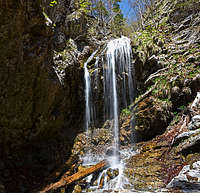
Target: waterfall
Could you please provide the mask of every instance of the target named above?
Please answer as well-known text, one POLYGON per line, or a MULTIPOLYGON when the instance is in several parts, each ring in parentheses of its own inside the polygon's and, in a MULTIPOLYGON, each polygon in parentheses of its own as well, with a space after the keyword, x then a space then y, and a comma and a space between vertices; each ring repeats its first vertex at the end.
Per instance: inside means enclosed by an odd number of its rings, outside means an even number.
MULTIPOLYGON (((112 146, 111 153, 106 155, 100 153, 95 155, 89 150, 83 159, 83 164, 87 165, 94 164, 103 159, 107 159, 109 162, 113 171, 118 170, 118 175, 115 179, 108 182, 106 177, 107 173, 107 170, 104 170, 102 174, 100 174, 97 181, 97 185, 89 187, 93 189, 95 193, 99 186, 100 188, 100 182, 103 177, 103 189, 105 190, 112 189, 119 190, 123 189, 124 184, 128 184, 128 181, 124 174, 124 170, 125 160, 133 153, 130 149, 126 150, 120 150, 119 139, 120 132, 119 129, 119 112, 121 107, 125 108, 133 101, 134 93, 134 88, 132 60, 132 51, 129 38, 124 37, 120 37, 122 38, 115 39, 108 42, 106 49, 101 53, 105 53, 105 58, 102 57, 103 54, 99 57, 96 57, 96 61, 93 68, 94 68, 93 73, 91 73, 91 78, 88 69, 88 65, 95 56, 97 52, 97 50, 91 55, 84 65, 85 91, 85 117, 86 133, 87 139, 89 136, 89 127, 91 126, 92 118, 94 115, 93 109, 101 109, 92 102, 92 93, 98 94, 99 89, 103 89, 103 93, 100 95, 103 96, 104 104, 104 121, 109 120, 111 124, 110 128, 112 129, 113 139, 113 144, 109 144, 112 146), (101 84, 103 80, 103 86, 101 84)), ((90 185, 93 177, 89 176, 87 180, 90 185)))
MULTIPOLYGON (((103 52, 106 51, 106 56, 105 65, 102 57, 104 92, 103 97, 104 95, 104 120, 112 120, 113 136, 114 136, 113 145, 114 148, 117 152, 119 149, 119 118, 118 116, 119 106, 125 107, 133 101, 134 93, 133 73, 132 70, 133 69, 131 61, 132 59, 132 52, 129 38, 123 36, 123 37, 109 41, 106 48, 103 52)), ((91 124, 91 120, 95 113, 93 109, 98 109, 92 102, 92 96, 91 80, 87 65, 88 65, 95 56, 98 50, 95 50, 91 55, 85 63, 84 66, 85 90, 85 121, 86 135, 88 136, 89 128, 91 124)), ((94 81, 95 89, 98 90, 98 76, 102 76, 98 74, 100 57, 96 57, 96 61, 94 65, 94 81)))
POLYGON ((116 81, 115 62, 115 46, 116 40, 112 40, 114 41, 110 41, 107 46, 108 49, 106 54, 107 58, 107 67, 103 70, 105 70, 104 85, 105 83, 105 91, 104 95, 106 99, 107 97, 109 98, 105 101, 108 102, 108 107, 110 111, 109 118, 112 119, 113 119, 113 127, 114 141, 114 145, 115 151, 118 150, 118 146, 119 142, 118 137, 119 139, 118 128, 118 105, 117 92, 116 81))
POLYGON ((105 112, 105 120, 109 119, 114 121, 113 122, 114 148, 118 151, 119 147, 119 123, 118 111, 119 107, 118 100, 120 98, 122 98, 122 103, 124 107, 127 107, 128 102, 130 103, 133 99, 134 94, 133 96, 134 91, 133 91, 132 66, 131 61, 132 57, 132 53, 131 48, 130 41, 127 37, 122 37, 122 38, 111 40, 107 45, 107 50, 106 54, 107 64, 103 66, 104 68, 104 86, 105 112), (121 85, 117 85, 117 79, 121 79, 122 84, 121 85), (117 90, 121 90, 121 97, 118 96, 117 90), (127 84, 127 78, 128 80, 128 87, 127 84), (128 99, 126 98, 129 97, 128 99))
POLYGON ((91 99, 91 83, 90 76, 87 66, 90 61, 91 63, 91 61, 94 57, 98 50, 96 50, 96 51, 92 53, 92 54, 84 64, 84 71, 85 87, 85 122, 86 134, 88 137, 89 133, 89 129, 91 122, 91 117, 93 117, 92 105, 90 104, 92 104, 91 99))

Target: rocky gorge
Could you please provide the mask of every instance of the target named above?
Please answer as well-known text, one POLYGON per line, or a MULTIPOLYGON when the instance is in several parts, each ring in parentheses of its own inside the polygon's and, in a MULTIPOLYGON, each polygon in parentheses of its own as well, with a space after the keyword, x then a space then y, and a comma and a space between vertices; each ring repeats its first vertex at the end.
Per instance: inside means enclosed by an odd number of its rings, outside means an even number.
MULTIPOLYGON (((49 7, 50 1, 20 1, 8 0, 0 3, 1 7, 0 36, 0 59, 1 63, 0 70, 0 115, 0 192, 20 193, 25 192, 39 192, 45 189, 48 185, 56 182, 63 176, 70 176, 77 172, 85 169, 81 158, 87 154, 88 148, 92 152, 91 157, 97 152, 104 155, 112 142, 112 120, 104 120, 103 113, 103 66, 105 60, 100 60, 97 70, 95 64, 98 57, 105 59, 105 49, 108 42, 117 37, 108 30, 103 31, 96 20, 80 10, 76 5, 76 1, 59 0, 57 6, 49 7), (97 107, 94 122, 89 131, 93 137, 88 137, 85 132, 84 123, 85 119, 84 64, 95 50, 99 50, 87 65, 91 76, 93 91, 92 98, 97 107), (96 72, 100 75, 99 82, 95 82, 96 72)), ((98 188, 99 192, 149 192, 200 192, 200 164, 199 141, 200 131, 200 27, 200 4, 198 0, 182 1, 163 0, 154 2, 154 12, 146 12, 143 19, 142 29, 126 35, 130 38, 132 51, 132 62, 134 66, 135 92, 134 100, 125 105, 121 102, 119 106, 119 138, 121 150, 129 148, 130 152, 128 158, 124 152, 125 162, 124 176, 129 180, 129 185, 123 190, 103 190, 103 183, 98 188)), ((92 192, 88 186, 87 182, 83 179, 69 186, 64 186, 48 192, 92 192)), ((111 169, 106 170, 111 182, 119 176, 119 171, 111 169)), ((119 75, 117 82, 122 82, 119 75)), ((121 88, 118 92, 121 98, 121 88)))

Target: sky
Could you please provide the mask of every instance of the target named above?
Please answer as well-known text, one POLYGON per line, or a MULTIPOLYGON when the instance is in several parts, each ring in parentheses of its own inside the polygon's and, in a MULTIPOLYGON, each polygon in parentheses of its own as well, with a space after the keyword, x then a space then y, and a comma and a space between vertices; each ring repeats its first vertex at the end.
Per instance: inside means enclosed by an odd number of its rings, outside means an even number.
POLYGON ((124 15, 124 16, 128 16, 130 8, 128 4, 128 0, 122 0, 120 3, 120 7, 124 15))
POLYGON ((134 16, 133 12, 130 11, 130 6, 128 2, 130 0, 121 0, 120 5, 120 7, 124 16, 130 19, 132 18, 133 20, 135 18, 135 14, 134 16))

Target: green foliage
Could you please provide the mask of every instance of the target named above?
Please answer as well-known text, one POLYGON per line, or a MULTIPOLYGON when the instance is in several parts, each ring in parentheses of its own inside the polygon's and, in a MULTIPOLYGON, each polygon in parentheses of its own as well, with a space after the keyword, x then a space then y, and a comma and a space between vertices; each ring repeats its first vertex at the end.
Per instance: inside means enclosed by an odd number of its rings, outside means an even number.
POLYGON ((49 5, 52 7, 55 5, 57 5, 57 1, 55 0, 53 1, 51 1, 49 5))
POLYGON ((94 4, 92 9, 94 16, 98 18, 103 21, 108 17, 109 13, 105 6, 106 5, 102 2, 104 1, 99 0, 101 1, 97 1, 95 5, 94 4))
POLYGON ((79 6, 79 10, 87 14, 90 12, 89 8, 91 4, 92 3, 88 0, 79 0, 78 5, 79 6))
POLYGON ((179 113, 175 111, 175 112, 172 113, 175 115, 177 115, 179 113))
POLYGON ((113 5, 113 12, 115 16, 113 20, 112 27, 113 27, 113 31, 118 35, 123 35, 121 34, 124 29, 126 20, 123 15, 121 10, 119 4, 121 1, 122 0, 115 0, 114 4, 113 5))
POLYGON ((52 22, 50 18, 48 16, 45 11, 45 9, 44 7, 42 12, 47 22, 48 22, 53 25, 54 28, 56 25, 57 24, 52 24, 52 22))
POLYGON ((47 19, 49 18, 47 14, 45 12, 45 8, 43 6, 42 11, 43 14, 46 20, 47 19))
MULTIPOLYGON (((48 15, 46 14, 45 9, 43 6, 42 11, 42 12, 46 20, 47 21, 52 24, 53 27, 56 27, 56 24, 52 23, 52 22, 48 15)), ((57 2, 58 1, 54 0, 50 2, 49 6, 53 7, 58 4, 57 3, 57 2)))
POLYGON ((92 2, 89 9, 90 11, 90 15, 94 16, 97 20, 98 21, 100 26, 105 27, 106 27, 105 30, 109 27, 113 33, 117 35, 121 35, 121 33, 125 25, 125 19, 120 8, 119 3, 122 1, 120 0, 89 0, 92 2))
POLYGON ((127 116, 131 115, 131 111, 127 108, 124 108, 126 109, 123 109, 121 113, 123 114, 121 115, 127 116))

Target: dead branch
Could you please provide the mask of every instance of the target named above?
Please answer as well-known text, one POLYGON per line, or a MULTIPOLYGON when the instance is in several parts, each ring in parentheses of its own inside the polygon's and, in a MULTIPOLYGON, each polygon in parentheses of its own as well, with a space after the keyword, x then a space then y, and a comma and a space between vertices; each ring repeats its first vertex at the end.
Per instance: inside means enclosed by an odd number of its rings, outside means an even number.
POLYGON ((168 69, 170 68, 166 67, 166 68, 160 69, 154 73, 149 76, 147 80, 146 80, 144 84, 146 85, 147 84, 153 79, 158 77, 166 75, 166 73, 161 73, 167 70, 168 69))
POLYGON ((38 193, 45 193, 51 190, 55 190, 61 187, 71 184, 80 180, 90 175, 91 174, 101 170, 105 168, 109 167, 109 165, 107 161, 105 159, 97 164, 88 168, 82 170, 70 176, 67 176, 67 178, 64 174, 63 176, 59 181, 53 184, 51 184, 46 187, 41 191, 38 193))

